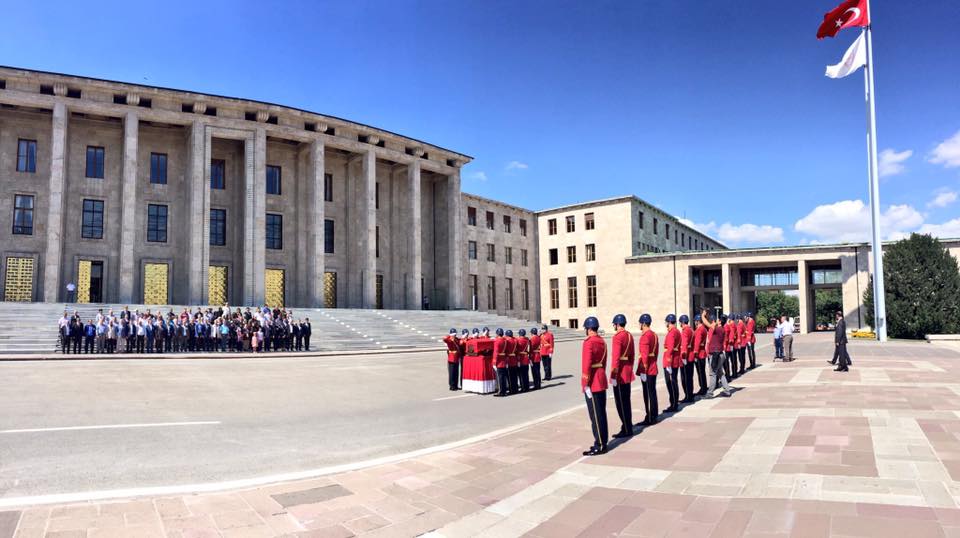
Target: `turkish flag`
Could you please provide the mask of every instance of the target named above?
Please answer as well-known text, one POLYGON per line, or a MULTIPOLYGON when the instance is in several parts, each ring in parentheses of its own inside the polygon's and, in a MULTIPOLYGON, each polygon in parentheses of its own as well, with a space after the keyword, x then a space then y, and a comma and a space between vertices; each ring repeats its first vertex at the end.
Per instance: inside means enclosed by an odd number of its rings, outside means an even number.
POLYGON ((834 37, 840 30, 851 27, 864 27, 870 24, 867 7, 868 0, 846 0, 837 7, 825 14, 823 22, 820 26, 817 33, 817 38, 822 39, 825 37, 834 37))

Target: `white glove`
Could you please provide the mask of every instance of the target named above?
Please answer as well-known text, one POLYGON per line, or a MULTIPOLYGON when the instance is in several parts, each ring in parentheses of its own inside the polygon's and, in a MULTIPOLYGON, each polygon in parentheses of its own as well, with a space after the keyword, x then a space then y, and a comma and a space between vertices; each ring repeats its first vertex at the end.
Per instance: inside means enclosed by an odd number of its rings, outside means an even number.
POLYGON ((672 374, 673 373, 673 369, 670 367, 666 367, 666 371, 668 374, 672 374))
POLYGON ((587 387, 585 387, 584 392, 586 396, 588 399, 592 399, 592 392, 589 386, 587 387))
POLYGON ((615 387, 617 386, 617 383, 616 378, 615 378, 611 380, 612 386, 615 387))
POLYGON ((640 377, 642 382, 647 382, 647 375, 642 373, 640 377))

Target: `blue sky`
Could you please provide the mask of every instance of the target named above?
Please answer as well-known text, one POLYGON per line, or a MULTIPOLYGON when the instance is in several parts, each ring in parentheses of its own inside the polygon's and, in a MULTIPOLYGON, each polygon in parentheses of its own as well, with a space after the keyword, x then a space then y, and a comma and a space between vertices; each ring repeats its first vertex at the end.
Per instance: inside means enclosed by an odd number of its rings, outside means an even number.
MULTIPOLYGON (((824 66, 837 62, 858 33, 846 29, 836 38, 817 42, 814 35, 823 15, 840 0, 693 2, 637 0, 626 2, 402 2, 280 2, 265 12, 260 1, 134 3, 17 2, 5 7, 6 26, 0 37, 0 64, 61 72, 272 101, 355 120, 424 140, 476 157, 463 171, 463 190, 533 209, 633 193, 735 245, 808 243, 866 238, 867 187, 862 73, 834 81, 823 76, 824 66)), ((881 188, 886 237, 919 230, 960 238, 960 62, 957 58, 960 3, 955 0, 873 0, 879 147, 887 151, 881 188)))

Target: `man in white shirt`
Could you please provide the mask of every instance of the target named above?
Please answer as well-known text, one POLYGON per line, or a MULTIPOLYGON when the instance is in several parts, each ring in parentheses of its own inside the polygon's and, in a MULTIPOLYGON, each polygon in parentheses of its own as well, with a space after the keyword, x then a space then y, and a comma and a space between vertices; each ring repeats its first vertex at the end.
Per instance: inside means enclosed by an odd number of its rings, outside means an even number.
POLYGON ((778 326, 781 330, 782 336, 783 356, 784 354, 783 360, 788 362, 794 360, 792 349, 794 326, 793 318, 788 318, 785 316, 781 316, 781 321, 778 326))

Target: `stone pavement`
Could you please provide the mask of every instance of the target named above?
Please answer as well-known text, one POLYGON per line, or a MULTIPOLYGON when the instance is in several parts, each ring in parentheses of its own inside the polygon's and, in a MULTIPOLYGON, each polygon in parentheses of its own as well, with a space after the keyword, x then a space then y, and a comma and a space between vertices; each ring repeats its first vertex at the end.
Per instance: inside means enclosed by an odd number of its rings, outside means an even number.
MULTIPOLYGON (((823 335, 797 339, 798 361, 772 364, 761 349, 761 367, 733 383, 742 389, 729 398, 700 401, 620 444, 603 457, 584 458, 579 454, 591 442, 586 413, 579 410, 476 444, 336 475, 242 491, 61 506, 27 507, 0 513, 0 537, 116 537, 401 536, 590 536, 807 537, 830 536, 897 537, 960 536, 960 352, 926 343, 852 343, 853 370, 847 374, 831 372, 825 362, 833 346, 823 335)), ((612 402, 607 407, 613 432, 620 426, 612 402)), ((634 392, 634 409, 643 408, 639 392, 634 392)))

